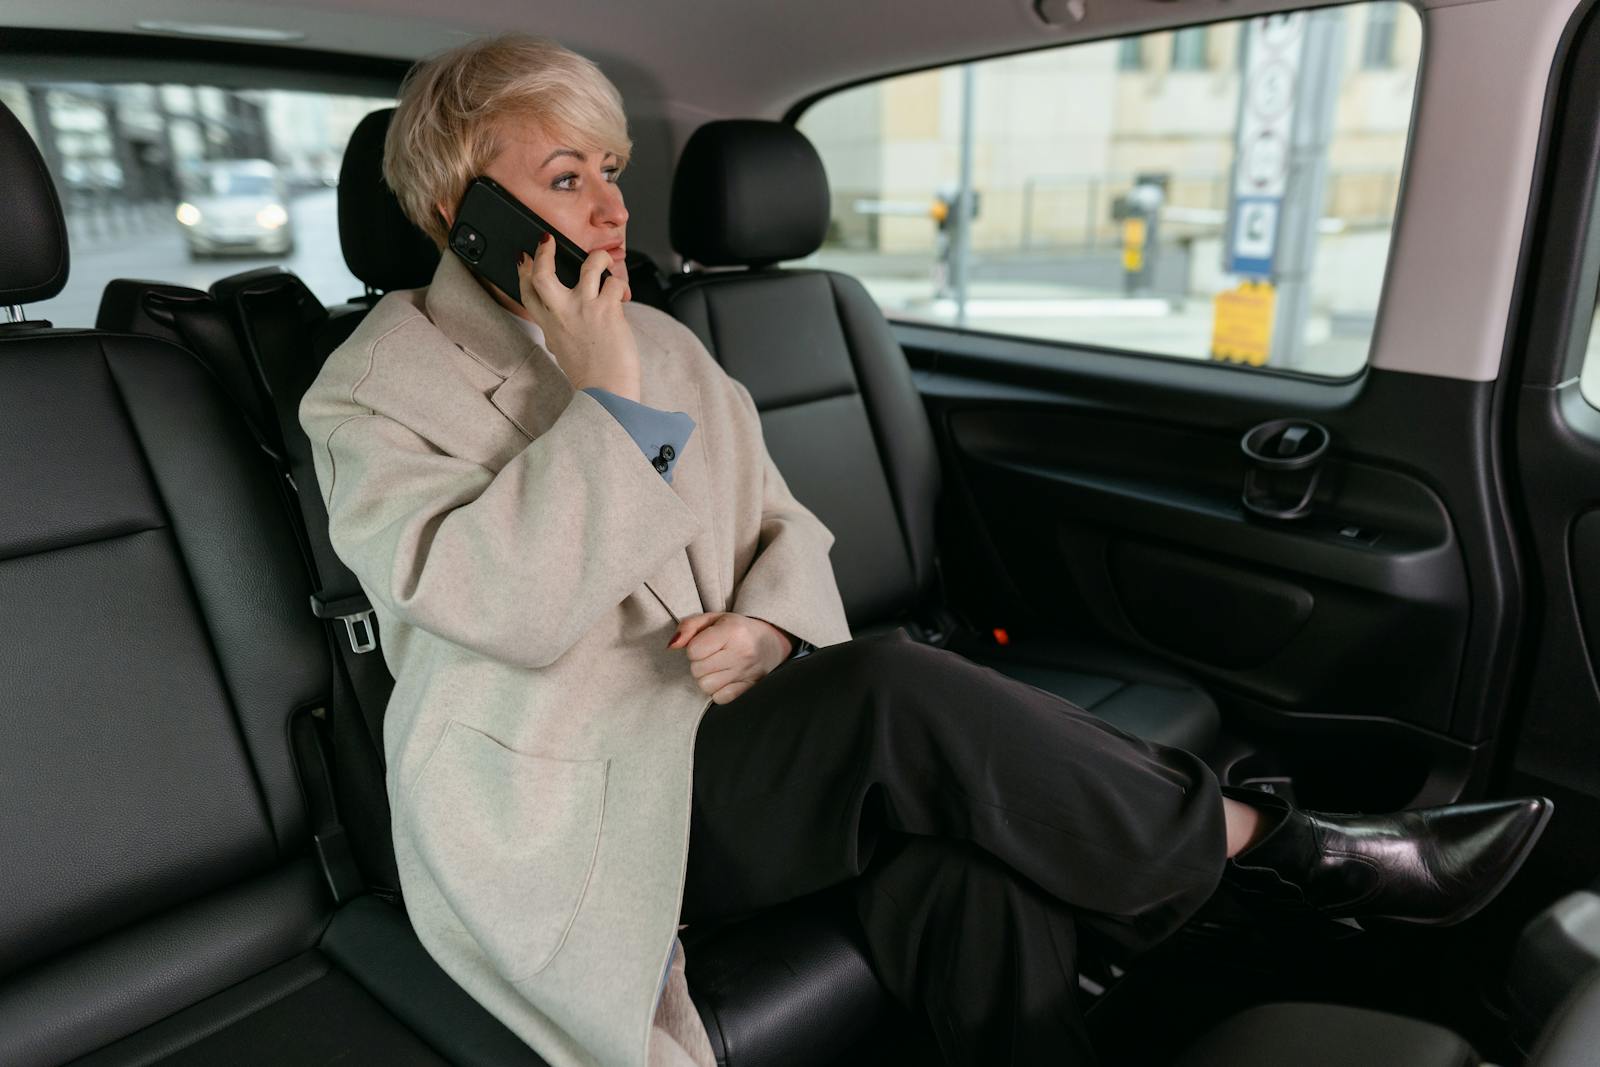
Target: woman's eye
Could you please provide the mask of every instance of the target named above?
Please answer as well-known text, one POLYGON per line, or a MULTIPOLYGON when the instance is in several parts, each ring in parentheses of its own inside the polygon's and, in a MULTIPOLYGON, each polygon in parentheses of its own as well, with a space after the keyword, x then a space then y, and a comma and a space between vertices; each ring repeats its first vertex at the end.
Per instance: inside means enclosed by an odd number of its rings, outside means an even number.
POLYGON ((569 191, 574 190, 578 179, 578 175, 570 173, 559 177, 552 182, 552 188, 569 191))
POLYGON ((603 170, 603 174, 607 182, 614 184, 620 179, 621 167, 608 167, 603 170))

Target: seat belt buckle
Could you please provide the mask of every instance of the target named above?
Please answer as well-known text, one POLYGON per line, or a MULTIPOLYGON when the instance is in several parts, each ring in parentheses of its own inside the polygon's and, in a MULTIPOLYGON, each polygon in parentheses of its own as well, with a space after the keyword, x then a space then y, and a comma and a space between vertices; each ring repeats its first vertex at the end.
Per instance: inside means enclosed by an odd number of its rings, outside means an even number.
POLYGON ((937 608, 909 621, 908 627, 914 639, 922 643, 944 648, 954 628, 952 624, 953 620, 943 608, 937 608))
POLYGON ((325 598, 319 593, 313 593, 310 598, 313 615, 325 621, 337 620, 343 623, 349 644, 355 654, 364 654, 373 651, 377 646, 373 612, 367 598, 362 594, 330 600, 325 598))

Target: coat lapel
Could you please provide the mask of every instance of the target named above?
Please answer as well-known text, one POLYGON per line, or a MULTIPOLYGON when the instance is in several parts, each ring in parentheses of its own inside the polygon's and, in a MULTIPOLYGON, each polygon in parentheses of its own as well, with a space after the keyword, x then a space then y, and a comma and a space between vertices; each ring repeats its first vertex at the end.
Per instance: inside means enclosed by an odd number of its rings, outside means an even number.
MULTIPOLYGON (((530 440, 546 432, 572 400, 573 387, 550 353, 539 347, 453 255, 443 255, 426 298, 427 314, 443 333, 505 380, 489 394, 492 404, 530 440)), ((698 385, 665 373, 664 356, 641 344, 641 403, 661 409, 686 412, 696 423, 696 429, 675 465, 671 485, 700 520, 703 532, 683 551, 668 559, 645 584, 676 621, 701 611, 722 610, 723 597, 710 491, 702 446, 701 407, 698 385)))

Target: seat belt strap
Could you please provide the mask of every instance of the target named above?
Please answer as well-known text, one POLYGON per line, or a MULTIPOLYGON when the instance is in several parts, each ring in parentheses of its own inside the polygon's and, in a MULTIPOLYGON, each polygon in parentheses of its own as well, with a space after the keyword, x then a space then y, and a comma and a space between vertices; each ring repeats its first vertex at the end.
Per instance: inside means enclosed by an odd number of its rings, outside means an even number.
POLYGON ((324 709, 316 708, 309 712, 298 714, 291 720, 291 739, 306 801, 312 832, 314 849, 322 872, 336 903, 343 903, 366 891, 365 882, 356 863, 344 828, 338 816, 333 791, 332 780, 317 722, 326 718, 324 709))

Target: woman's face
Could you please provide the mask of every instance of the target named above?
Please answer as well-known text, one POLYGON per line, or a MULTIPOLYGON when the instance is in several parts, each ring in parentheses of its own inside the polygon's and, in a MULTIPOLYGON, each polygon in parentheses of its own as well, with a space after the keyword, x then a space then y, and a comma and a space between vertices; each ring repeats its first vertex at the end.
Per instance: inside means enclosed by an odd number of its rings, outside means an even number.
POLYGON ((621 163, 615 154, 577 149, 566 140, 556 139, 531 124, 517 124, 507 131, 503 150, 484 172, 585 251, 606 250, 612 257, 611 272, 626 283, 624 263, 627 213, 617 181, 621 163))

